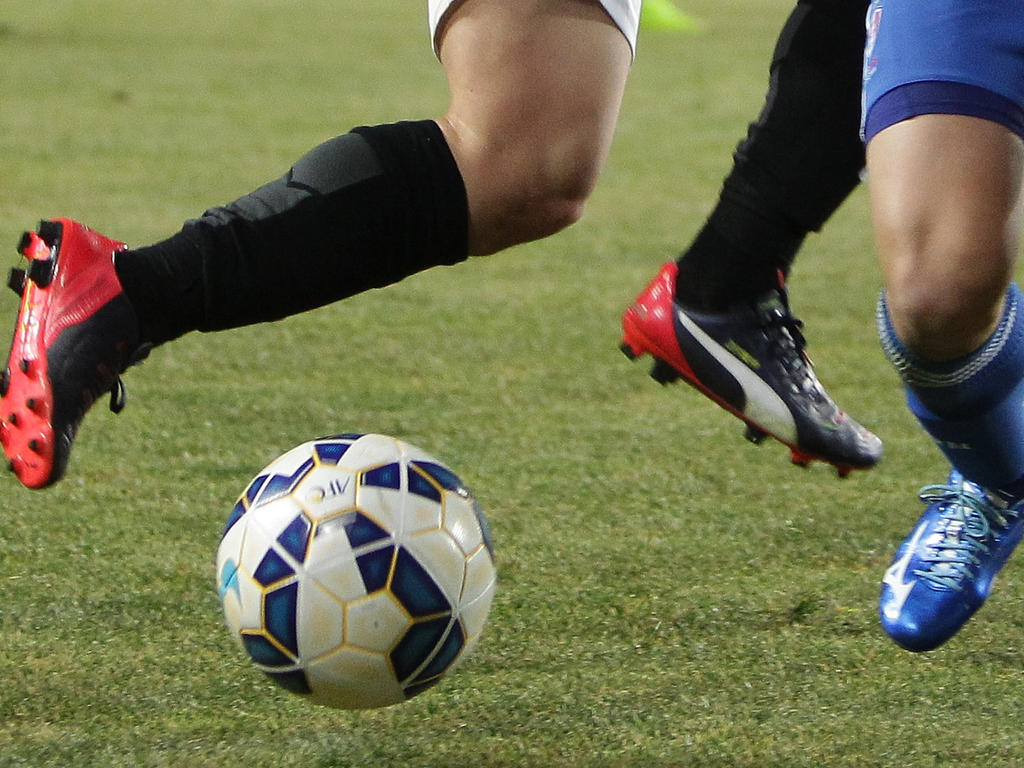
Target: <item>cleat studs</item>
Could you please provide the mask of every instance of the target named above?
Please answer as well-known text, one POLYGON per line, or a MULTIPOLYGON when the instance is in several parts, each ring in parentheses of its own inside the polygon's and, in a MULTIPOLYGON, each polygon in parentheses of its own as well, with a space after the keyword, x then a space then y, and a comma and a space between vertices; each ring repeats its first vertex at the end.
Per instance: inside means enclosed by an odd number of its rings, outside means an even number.
POLYGON ((810 466, 812 462, 812 457, 805 453, 794 448, 791 453, 791 461, 794 465, 806 468, 810 466))
POLYGON ((744 434, 745 439, 755 445, 760 445, 769 436, 767 432, 749 423, 746 427, 744 434))
POLYGON ((13 426, 17 426, 18 422, 18 417, 17 413, 12 412, 9 416, 7 421, 13 426))
POLYGON ((24 234, 19 244, 19 252, 31 262, 36 259, 47 258, 50 253, 50 247, 34 232, 29 232, 24 234))
POLYGON ((9 368, 7 366, 0 377, 0 397, 5 397, 9 391, 11 374, 9 368))
POLYGON ((124 409, 126 402, 126 390, 122 380, 119 375, 115 380, 110 391, 109 409, 113 414, 118 414, 124 409))
POLYGON ((620 346, 620 349, 625 356, 630 360, 635 360, 641 355, 627 342, 624 340, 620 346))
POLYGON ((48 247, 53 248, 59 245, 63 231, 63 225, 59 222, 45 220, 40 222, 38 229, 38 236, 45 242, 48 247))
POLYGON ((677 381, 680 377, 677 371, 670 365, 661 359, 656 359, 650 373, 651 378, 661 384, 666 385, 677 381))
POLYGON ((25 407, 31 411, 35 411, 37 407, 38 403, 35 398, 28 398, 25 402, 25 407))
POLYGON ((55 260, 50 257, 45 259, 33 259, 30 264, 27 273, 27 277, 39 287, 44 288, 48 286, 52 280, 55 272, 55 260))
POLYGON ((36 439, 30 439, 27 444, 29 449, 37 454, 39 451, 39 441, 36 439))
POLYGON ((30 368, 30 361, 27 359, 22 359, 19 363, 19 368, 22 373, 28 373, 30 368))
POLYGON ((9 273, 8 280, 8 287, 18 295, 19 297, 23 295, 25 286, 26 276, 26 271, 18 268, 12 268, 9 273))
POLYGON ((15 471, 14 462, 10 459, 7 463, 7 470, 12 473, 15 471))
POLYGON ((847 477, 851 474, 853 468, 848 465, 838 465, 836 467, 838 476, 841 480, 847 477))

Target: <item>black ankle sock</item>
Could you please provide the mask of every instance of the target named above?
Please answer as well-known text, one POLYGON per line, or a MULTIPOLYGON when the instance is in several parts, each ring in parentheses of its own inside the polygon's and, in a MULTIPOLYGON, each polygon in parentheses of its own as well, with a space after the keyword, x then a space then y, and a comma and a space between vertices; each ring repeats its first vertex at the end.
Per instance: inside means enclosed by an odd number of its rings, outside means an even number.
POLYGON ((283 177, 226 206, 209 210, 166 241, 119 254, 115 265, 125 291, 139 315, 143 338, 156 345, 193 330, 212 331, 277 319, 312 309, 375 287, 383 287, 431 266, 456 263, 467 257, 468 219, 465 185, 437 123, 423 121, 359 128, 329 141, 309 152, 283 177))
POLYGON ((688 249, 677 261, 679 268, 676 283, 676 297, 683 305, 693 309, 712 312, 722 312, 735 303, 750 301, 779 285, 779 273, 785 277, 803 240, 803 233, 784 227, 779 227, 749 211, 728 203, 720 203, 688 249))

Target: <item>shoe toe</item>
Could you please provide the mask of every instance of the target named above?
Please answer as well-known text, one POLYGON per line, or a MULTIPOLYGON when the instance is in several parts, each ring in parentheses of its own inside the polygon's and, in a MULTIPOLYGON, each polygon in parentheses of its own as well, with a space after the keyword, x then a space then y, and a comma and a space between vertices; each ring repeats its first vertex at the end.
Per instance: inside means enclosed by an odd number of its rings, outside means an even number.
POLYGON ((952 637, 978 608, 954 590, 933 589, 925 584, 917 583, 903 601, 887 585, 883 587, 879 608, 881 625, 888 636, 901 647, 911 652, 924 652, 936 649, 952 637))

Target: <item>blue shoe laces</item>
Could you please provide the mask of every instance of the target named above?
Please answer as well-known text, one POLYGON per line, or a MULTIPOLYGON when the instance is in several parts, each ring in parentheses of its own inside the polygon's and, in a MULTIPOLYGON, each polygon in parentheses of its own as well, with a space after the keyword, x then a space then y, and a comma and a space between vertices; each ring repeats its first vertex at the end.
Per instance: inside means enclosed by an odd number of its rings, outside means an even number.
POLYGON ((997 534, 997 530, 1005 527, 1011 518, 1019 514, 1014 508, 1000 509, 982 492, 969 490, 963 482, 928 485, 921 489, 918 497, 926 504, 940 504, 940 516, 945 524, 940 527, 942 539, 926 546, 926 552, 919 559, 928 565, 913 571, 915 575, 928 581, 939 587, 962 591, 964 579, 970 576, 970 568, 981 565, 981 557, 991 551, 990 545, 997 534))

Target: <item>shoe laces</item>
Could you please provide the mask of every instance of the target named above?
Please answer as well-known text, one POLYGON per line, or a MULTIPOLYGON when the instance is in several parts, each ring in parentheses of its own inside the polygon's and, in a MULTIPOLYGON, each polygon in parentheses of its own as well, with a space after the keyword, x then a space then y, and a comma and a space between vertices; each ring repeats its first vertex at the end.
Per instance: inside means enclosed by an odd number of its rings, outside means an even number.
POLYGON ((949 482, 926 486, 920 490, 919 497, 926 505, 939 504, 941 523, 938 527, 939 540, 927 543, 925 553, 919 558, 927 565, 913 571, 916 575, 940 587, 961 591, 963 579, 970 575, 970 571, 981 564, 981 558, 991 551, 991 545, 1001 529, 1005 528, 1011 518, 1018 514, 1013 508, 1001 509, 981 491, 973 491, 962 482, 949 482))
POLYGON ((787 296, 783 289, 772 290, 768 296, 757 302, 757 312, 762 332, 772 345, 777 359, 786 371, 796 390, 810 394, 819 393, 825 398, 805 351, 807 343, 802 331, 804 323, 794 316, 789 308, 787 296))
POLYGON ((790 343, 786 345, 801 354, 806 346, 806 340, 802 332, 803 322, 795 317, 790 310, 784 293, 780 291, 773 291, 773 296, 769 300, 760 302, 759 307, 761 311, 762 327, 766 329, 778 329, 787 331, 790 343))

